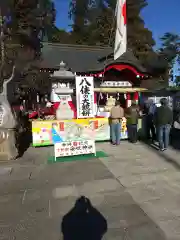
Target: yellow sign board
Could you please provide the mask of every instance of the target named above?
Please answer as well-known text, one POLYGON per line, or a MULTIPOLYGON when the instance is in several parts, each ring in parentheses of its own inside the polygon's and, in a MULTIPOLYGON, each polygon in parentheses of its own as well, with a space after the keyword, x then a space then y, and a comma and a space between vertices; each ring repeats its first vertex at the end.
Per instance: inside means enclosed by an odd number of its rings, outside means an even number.
MULTIPOLYGON (((33 146, 40 146, 51 145, 56 142, 71 141, 80 141, 90 139, 95 139, 95 141, 104 141, 110 139, 110 133, 109 118, 93 118, 91 119, 83 119, 61 120, 57 121, 57 120, 36 121, 32 121, 33 146)), ((122 122, 121 131, 121 138, 126 140, 127 136, 126 119, 122 122)))

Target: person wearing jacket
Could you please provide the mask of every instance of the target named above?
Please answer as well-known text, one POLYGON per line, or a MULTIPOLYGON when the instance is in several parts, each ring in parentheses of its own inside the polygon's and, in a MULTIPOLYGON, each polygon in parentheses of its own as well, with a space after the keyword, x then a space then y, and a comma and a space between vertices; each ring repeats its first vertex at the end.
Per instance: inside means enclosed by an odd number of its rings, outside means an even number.
POLYGON ((115 105, 116 106, 113 106, 110 112, 110 120, 111 122, 110 126, 111 132, 111 140, 113 145, 118 145, 120 144, 121 132, 121 123, 122 119, 124 116, 124 109, 120 106, 120 102, 116 100, 115 105))
POLYGON ((169 138, 171 126, 173 122, 173 113, 171 109, 169 108, 167 99, 166 98, 162 98, 160 101, 161 105, 157 110, 155 116, 155 123, 157 128, 158 134, 159 149, 162 151, 166 150, 168 148, 169 142, 169 138))
POLYGON ((156 139, 156 132, 154 124, 154 116, 156 112, 157 107, 156 106, 152 99, 148 99, 150 100, 148 101, 146 107, 147 105, 146 120, 146 131, 147 139, 149 140, 151 139, 153 143, 156 139))
POLYGON ((132 143, 136 143, 138 139, 138 134, 137 129, 139 114, 139 109, 135 101, 133 101, 131 106, 130 107, 126 109, 126 113, 125 116, 127 120, 127 124, 128 136, 130 142, 132 143))

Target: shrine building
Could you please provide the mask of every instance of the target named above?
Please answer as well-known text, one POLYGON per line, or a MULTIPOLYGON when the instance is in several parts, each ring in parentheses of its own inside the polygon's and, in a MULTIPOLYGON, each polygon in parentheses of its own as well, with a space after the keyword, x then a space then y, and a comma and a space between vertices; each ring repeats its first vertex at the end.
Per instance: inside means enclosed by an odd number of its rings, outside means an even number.
POLYGON ((41 70, 46 71, 54 71, 59 69, 59 64, 63 62, 66 66, 67 70, 71 71, 74 75, 89 76, 94 76, 94 80, 95 92, 97 92, 97 98, 104 103, 104 99, 106 102, 107 95, 118 94, 123 99, 126 93, 126 98, 133 99, 137 100, 137 93, 143 91, 152 86, 155 80, 159 76, 155 74, 156 70, 151 67, 143 67, 140 61, 135 57, 133 53, 130 49, 120 57, 114 61, 113 56, 113 49, 110 47, 102 47, 78 45, 72 45, 49 43, 44 43, 44 46, 42 50, 42 56, 43 60, 40 66, 41 70), (99 99, 99 94, 102 96, 99 99))

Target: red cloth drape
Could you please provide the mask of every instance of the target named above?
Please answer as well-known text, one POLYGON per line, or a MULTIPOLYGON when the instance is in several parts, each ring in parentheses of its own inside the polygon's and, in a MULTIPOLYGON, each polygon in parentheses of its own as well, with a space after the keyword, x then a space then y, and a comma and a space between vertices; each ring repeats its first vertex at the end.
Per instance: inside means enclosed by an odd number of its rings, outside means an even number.
MULTIPOLYGON (((77 118, 77 112, 75 107, 72 101, 68 101, 68 103, 71 109, 74 113, 74 118, 77 118)), ((51 109, 52 109, 52 114, 56 115, 56 111, 58 108, 60 104, 60 102, 54 102, 51 109)))
POLYGON ((136 102, 139 98, 139 96, 138 92, 135 92, 134 95, 134 99, 136 102))

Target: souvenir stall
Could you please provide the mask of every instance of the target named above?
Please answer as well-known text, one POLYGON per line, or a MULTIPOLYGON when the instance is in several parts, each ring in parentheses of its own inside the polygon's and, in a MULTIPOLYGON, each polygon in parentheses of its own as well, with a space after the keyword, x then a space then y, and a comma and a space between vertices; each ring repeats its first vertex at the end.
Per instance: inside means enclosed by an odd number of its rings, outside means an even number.
MULTIPOLYGON (((92 60, 92 56, 88 57, 88 54, 93 53, 95 63, 100 52, 104 57, 104 49, 99 49, 96 54, 95 50, 91 52, 78 46, 76 56, 83 53, 82 58, 76 59, 76 65, 72 59, 72 47, 69 51, 63 48, 59 55, 65 59, 71 69, 71 72, 65 63, 61 62, 59 70, 55 70, 51 77, 52 77, 51 108, 51 112, 54 117, 54 120, 33 120, 32 124, 33 146, 42 146, 51 145, 57 142, 72 141, 76 141, 76 146, 78 141, 88 140, 90 135, 94 141, 101 141, 110 140, 109 111, 114 104, 116 99, 123 100, 123 108, 130 107, 132 99, 138 102, 140 93, 147 90, 141 87, 141 82, 145 81, 149 77, 145 69, 142 68, 131 52, 128 52, 114 62, 114 60, 110 61, 105 64, 102 59, 93 69, 88 61, 86 66, 82 66, 90 59, 92 60), (83 58, 84 54, 87 57, 83 58)), ((121 132, 121 139, 127 139, 126 119, 124 117, 121 132)), ((48 68, 52 71, 52 66, 48 68)), ((59 52, 57 48, 55 52, 59 52)))
MULTIPOLYGON (((143 73, 141 68, 137 64, 132 61, 123 59, 123 63, 119 58, 118 64, 113 62, 103 70, 99 71, 96 75, 95 86, 94 90, 97 101, 98 108, 97 115, 99 117, 104 117, 104 119, 99 121, 106 121, 107 128, 109 128, 109 120, 110 112, 111 108, 115 105, 115 101, 118 100, 125 111, 125 109, 131 106, 132 101, 135 101, 141 109, 141 104, 142 93, 148 90, 145 88, 141 87, 141 82, 148 77, 143 73), (125 64, 126 61, 130 64, 125 64)), ((122 121, 121 132, 121 139, 127 139, 128 137, 127 133, 126 118, 124 117, 122 121)), ((138 123, 138 130, 142 132, 143 127, 142 124, 142 117, 140 117, 138 123)), ((106 134, 106 140, 109 140, 109 135, 106 134)), ((130 58, 131 54, 127 53, 128 58, 130 58)))
MULTIPOLYGON (((52 77, 52 86, 50 103, 51 113, 54 118, 53 120, 32 120, 32 132, 33 146, 45 146, 54 144, 59 143, 71 142, 71 145, 66 146, 66 151, 72 150, 76 149, 76 153, 81 154, 94 152, 95 146, 93 142, 96 140, 104 140, 103 136, 99 136, 97 129, 97 123, 98 119, 95 116, 96 107, 95 109, 94 91, 94 77, 85 77, 75 76, 72 72, 67 70, 65 64, 61 62, 59 70, 54 72, 51 77, 52 77), (84 140, 87 144, 81 144, 84 140)), ((103 133, 106 136, 107 131, 103 133)), ((57 148, 62 149, 60 146, 57 148)), ((101 131, 103 128, 101 125, 101 131)))
MULTIPOLYGON (((125 95, 126 101, 126 106, 131 106, 130 92, 134 92, 134 99, 138 101, 138 96, 137 92, 144 89, 122 88, 102 88, 100 89, 94 88, 94 77, 90 76, 86 77, 80 76, 73 76, 68 80, 68 78, 62 82, 57 82, 58 74, 56 71, 52 77, 56 80, 53 80, 51 98, 52 105, 51 107, 54 112, 55 120, 36 120, 32 121, 33 146, 40 146, 51 145, 58 142, 75 141, 91 140, 100 141, 110 140, 109 112, 114 105, 116 98, 110 95, 114 93, 117 93, 125 95), (107 100, 103 108, 97 102, 97 93, 106 93, 107 100), (76 80, 76 94, 75 101, 73 101, 73 85, 69 82, 72 77, 76 80), (96 110, 96 104, 98 105, 96 110)), ((127 139, 127 134, 126 119, 124 118, 122 122, 121 135, 121 139, 127 139)))
MULTIPOLYGON (((100 88, 96 88, 94 89, 96 93, 97 94, 98 94, 100 98, 104 98, 107 99, 105 105, 103 106, 99 106, 98 110, 97 115, 102 117, 103 115, 107 120, 107 125, 109 121, 108 119, 110 115, 110 111, 113 106, 115 105, 115 101, 118 100, 123 108, 125 109, 131 106, 131 102, 133 101, 137 102, 138 105, 139 103, 139 97, 141 93, 142 92, 146 91, 146 89, 140 88, 133 88, 131 83, 130 82, 126 82, 116 81, 118 82, 113 82, 109 83, 103 82, 102 85, 104 85, 100 88), (105 86, 109 85, 108 86, 108 87, 105 86)), ((122 120, 121 131, 121 139, 126 139, 128 138, 126 122, 125 116, 122 120)), ((138 125, 138 129, 142 129, 142 122, 141 118, 139 118, 138 125)))
MULTIPOLYGON (((96 140, 96 141, 109 140, 110 137, 109 132, 110 132, 109 127, 108 118, 100 117, 96 117, 96 111, 94 93, 94 77, 84 77, 76 76, 76 96, 74 101, 72 85, 68 82, 65 87, 64 83, 54 82, 54 80, 52 84, 51 105, 51 112, 54 113, 54 120, 32 120, 32 130, 33 146, 44 146, 51 145, 57 142, 71 141, 96 140)), ((57 79, 57 72, 56 75, 56 81, 57 79)))

